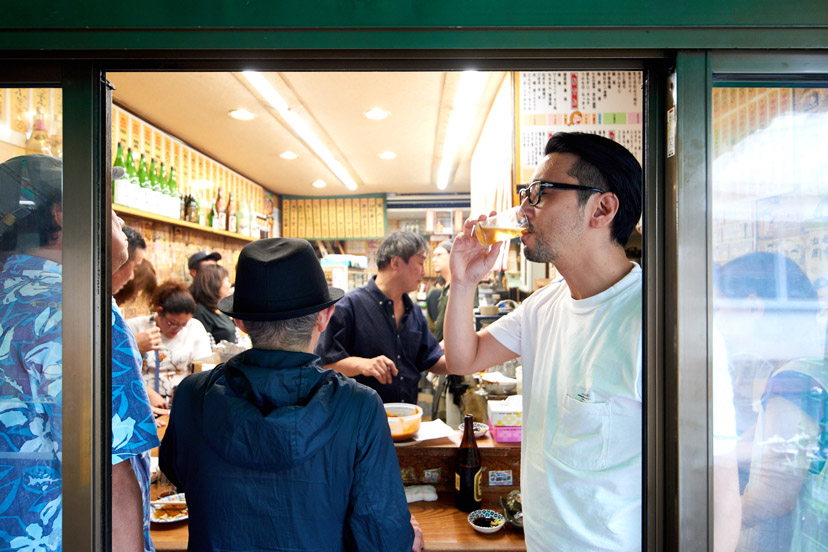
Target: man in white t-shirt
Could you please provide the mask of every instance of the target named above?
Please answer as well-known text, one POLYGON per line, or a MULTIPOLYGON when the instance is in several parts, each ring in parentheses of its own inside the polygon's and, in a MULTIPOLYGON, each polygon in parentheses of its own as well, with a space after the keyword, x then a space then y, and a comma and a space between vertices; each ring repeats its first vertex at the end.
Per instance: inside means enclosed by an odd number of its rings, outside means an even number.
POLYGON ((530 184, 521 191, 521 205, 529 223, 521 239, 528 260, 553 264, 564 278, 535 292, 512 313, 476 333, 468 322, 476 284, 494 266, 500 247, 482 247, 472 233, 477 219, 466 220, 463 234, 456 239, 451 250, 452 293, 449 297, 444 334, 449 372, 467 375, 521 355, 523 364, 523 400, 521 489, 527 550, 605 551, 640 551, 642 544, 642 273, 640 267, 626 258, 624 245, 641 215, 642 178, 640 165, 628 150, 607 138, 583 133, 557 133, 551 137, 530 184))

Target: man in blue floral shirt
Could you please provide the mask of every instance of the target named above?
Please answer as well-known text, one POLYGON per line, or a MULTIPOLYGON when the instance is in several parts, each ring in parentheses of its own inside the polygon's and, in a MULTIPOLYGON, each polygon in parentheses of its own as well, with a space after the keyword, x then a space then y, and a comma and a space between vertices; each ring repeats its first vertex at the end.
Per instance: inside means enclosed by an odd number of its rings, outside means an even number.
MULTIPOLYGON (((0 249, 7 256, 0 279, 0 549, 43 551, 62 550, 62 493, 61 470, 62 436, 62 256, 61 161, 47 156, 34 155, 12 159, 0 165, 0 249)), ((119 319, 113 315, 113 435, 113 502, 119 506, 113 509, 113 548, 119 548, 123 537, 128 536, 132 543, 140 542, 142 516, 144 520, 144 550, 153 550, 146 524, 147 501, 137 491, 136 479, 143 490, 148 489, 148 462, 143 453, 158 444, 154 426, 136 360, 128 362, 124 340, 116 329, 119 319), (122 518, 130 520, 131 528, 120 522, 122 518)), ((126 241, 120 228, 122 221, 113 217, 113 265, 120 266, 126 259, 126 241)))

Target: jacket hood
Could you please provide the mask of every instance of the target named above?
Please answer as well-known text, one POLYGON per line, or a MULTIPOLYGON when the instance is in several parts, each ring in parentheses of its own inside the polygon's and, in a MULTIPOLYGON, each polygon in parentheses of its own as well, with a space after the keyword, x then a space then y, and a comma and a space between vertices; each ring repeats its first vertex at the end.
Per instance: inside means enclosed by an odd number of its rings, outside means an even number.
POLYGON ((348 403, 355 390, 340 373, 323 369, 317 355, 295 352, 251 349, 234 357, 214 370, 209 379, 205 395, 203 416, 205 441, 224 459, 249 468, 271 470, 288 468, 302 463, 326 445, 338 431, 343 416, 336 414, 342 403, 348 403))

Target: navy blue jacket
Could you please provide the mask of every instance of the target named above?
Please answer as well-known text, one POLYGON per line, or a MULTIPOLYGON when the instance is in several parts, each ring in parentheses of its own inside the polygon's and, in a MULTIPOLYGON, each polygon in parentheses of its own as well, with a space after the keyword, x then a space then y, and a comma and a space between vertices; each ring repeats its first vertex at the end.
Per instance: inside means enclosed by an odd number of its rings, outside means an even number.
POLYGON ((429 370, 444 354, 437 341, 428 330, 428 324, 420 308, 412 302, 408 295, 403 295, 405 311, 399 324, 395 323, 393 301, 383 294, 376 285, 374 276, 366 285, 350 291, 336 304, 336 308, 327 328, 321 335, 315 351, 321 358, 324 366, 351 356, 369 358, 384 355, 394 362, 398 371, 391 384, 382 384, 374 377, 357 376, 355 380, 376 390, 384 402, 404 402, 416 404, 420 373, 429 370))
POLYGON ((169 424, 160 449, 160 468, 186 496, 189 512, 189 550, 308 551, 368 550, 410 552, 414 537, 396 455, 382 404, 375 392, 334 371, 322 369, 316 354, 252 349, 236 356, 214 370, 185 377, 176 391, 169 424))

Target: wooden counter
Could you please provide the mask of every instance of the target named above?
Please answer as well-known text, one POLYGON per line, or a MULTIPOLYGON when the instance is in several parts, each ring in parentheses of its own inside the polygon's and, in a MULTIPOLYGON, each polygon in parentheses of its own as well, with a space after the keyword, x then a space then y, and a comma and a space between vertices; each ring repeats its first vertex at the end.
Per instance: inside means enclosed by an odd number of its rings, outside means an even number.
MULTIPOLYGON (((454 493, 440 492, 436 502, 416 502, 409 505, 410 510, 420 524, 424 536, 425 552, 483 551, 522 552, 526 550, 522 531, 507 524, 503 529, 493 534, 483 534, 476 531, 469 525, 466 514, 457 510, 454 505, 454 493)), ((151 528, 152 538, 157 551, 186 551, 189 534, 187 521, 177 523, 161 524, 153 523, 151 528)), ((484 498, 483 506, 500 512, 498 501, 484 498)), ((153 489, 153 497, 157 494, 157 490, 153 489)))
MULTIPOLYGON (((409 504, 410 510, 422 528, 426 552, 489 551, 516 552, 526 550, 522 531, 509 525, 494 534, 483 534, 474 530, 467 521, 467 514, 457 510, 454 504, 454 467, 457 445, 448 437, 411 446, 396 447, 404 482, 408 484, 433 484, 438 492, 438 500, 434 502, 417 502, 409 504)), ((487 435, 477 440, 483 465, 483 507, 502 512, 498 498, 519 487, 520 443, 497 443, 487 435), (492 484, 491 472, 511 472, 513 480, 511 485, 492 484)), ((165 524, 153 523, 151 527, 152 538, 156 549, 160 551, 186 551, 189 533, 187 521, 165 524)), ((167 488, 155 483, 151 487, 152 499, 167 488)), ((165 427, 160 427, 159 438, 163 437, 165 427)))
MULTIPOLYGON (((411 446, 397 446, 396 450, 400 464, 404 485, 421 484, 431 484, 440 492, 454 492, 454 475, 456 456, 461 436, 459 430, 454 440, 447 438, 428 441, 411 446)), ((519 488, 520 464, 520 443, 498 443, 487 434, 477 440, 482 462, 483 478, 482 490, 484 498, 492 498, 496 503, 499 496, 503 496, 512 490, 519 488)))

